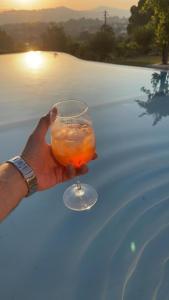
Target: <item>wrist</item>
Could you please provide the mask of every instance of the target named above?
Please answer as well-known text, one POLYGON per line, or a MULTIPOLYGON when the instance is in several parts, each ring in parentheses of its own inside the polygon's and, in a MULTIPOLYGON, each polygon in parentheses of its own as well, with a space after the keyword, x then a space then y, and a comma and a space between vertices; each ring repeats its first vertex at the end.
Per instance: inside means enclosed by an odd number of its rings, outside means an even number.
POLYGON ((4 174, 4 175, 2 178, 4 183, 9 183, 10 181, 11 187, 11 193, 12 195, 16 195, 20 198, 24 198, 28 193, 28 187, 23 177, 20 173, 15 167, 15 166, 10 163, 7 162, 3 164, 2 167, 1 167, 4 174))
POLYGON ((37 191, 37 179, 35 174, 32 168, 22 157, 18 156, 15 157, 7 161, 9 163, 13 165, 20 174, 23 179, 25 182, 26 183, 28 192, 26 196, 29 196, 37 191))
POLYGON ((5 163, 0 166, 0 217, 0 221, 2 221, 19 203, 27 194, 28 191, 27 186, 24 180, 21 175, 13 165, 9 163, 5 163))

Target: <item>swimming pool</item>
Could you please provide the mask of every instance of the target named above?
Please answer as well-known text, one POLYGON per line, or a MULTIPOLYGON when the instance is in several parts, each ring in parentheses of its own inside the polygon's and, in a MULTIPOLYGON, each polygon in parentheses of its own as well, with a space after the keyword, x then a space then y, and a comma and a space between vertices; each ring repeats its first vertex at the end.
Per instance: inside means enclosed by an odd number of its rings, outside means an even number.
POLYGON ((0 85, 0 135, 1 141, 0 162, 20 152, 38 117, 49 109, 57 100, 69 98, 84 99, 91 107, 97 141, 98 160, 90 163, 90 172, 82 178, 84 182, 92 184, 99 192, 99 201, 90 211, 81 213, 71 212, 65 208, 62 199, 63 192, 68 184, 62 185, 24 200, 21 204, 0 226, 0 298, 4 300, 14 299, 35 300, 40 299, 87 300, 137 300, 169 299, 169 241, 168 237, 169 227, 169 144, 168 80, 167 73, 148 69, 86 62, 65 54, 39 53, 0 56, 0 67, 2 78, 0 85))

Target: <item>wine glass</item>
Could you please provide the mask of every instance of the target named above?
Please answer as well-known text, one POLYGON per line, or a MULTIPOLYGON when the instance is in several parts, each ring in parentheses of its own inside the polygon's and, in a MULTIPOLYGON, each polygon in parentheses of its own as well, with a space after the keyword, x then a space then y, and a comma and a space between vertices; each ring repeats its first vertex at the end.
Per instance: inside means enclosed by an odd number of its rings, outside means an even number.
MULTIPOLYGON (((79 168, 91 160, 92 160, 96 150, 96 143, 94 131, 92 126, 92 122, 89 113, 89 109, 86 103, 76 100, 67 100, 56 103, 53 107, 51 113, 51 143, 52 151, 54 156, 61 165, 65 166, 71 165, 76 168, 79 168)), ((91 208, 97 201, 98 197, 97 193, 93 187, 87 184, 83 184, 77 179, 77 183, 67 188, 63 195, 63 199, 65 206, 72 210, 79 211, 87 210, 91 208)))

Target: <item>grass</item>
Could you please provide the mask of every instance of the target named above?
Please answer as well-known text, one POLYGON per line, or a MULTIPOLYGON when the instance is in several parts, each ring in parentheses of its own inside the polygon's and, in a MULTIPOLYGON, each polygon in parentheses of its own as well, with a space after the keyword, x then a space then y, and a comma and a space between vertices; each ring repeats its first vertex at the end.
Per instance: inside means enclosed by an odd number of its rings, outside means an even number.
POLYGON ((146 55, 142 56, 126 58, 122 58, 114 57, 111 62, 114 64, 128 65, 135 66, 148 67, 154 64, 160 64, 161 62, 161 57, 159 56, 149 56, 146 55))

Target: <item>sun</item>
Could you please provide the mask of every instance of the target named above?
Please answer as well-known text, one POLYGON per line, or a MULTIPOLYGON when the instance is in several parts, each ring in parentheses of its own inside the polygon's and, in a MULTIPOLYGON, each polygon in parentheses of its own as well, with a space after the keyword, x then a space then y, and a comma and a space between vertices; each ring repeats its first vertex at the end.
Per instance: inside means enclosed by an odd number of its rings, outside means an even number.
POLYGON ((27 9, 33 7, 31 6, 36 5, 37 1, 38 0, 13 0, 13 2, 16 8, 23 8, 27 9))
POLYGON ((23 61, 26 68, 32 70, 37 71, 41 69, 44 65, 44 58, 43 54, 39 51, 30 51, 26 53, 25 53, 23 57, 23 61))

